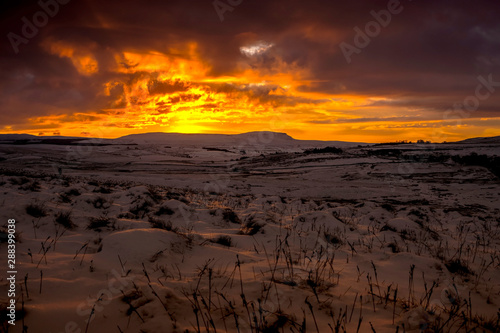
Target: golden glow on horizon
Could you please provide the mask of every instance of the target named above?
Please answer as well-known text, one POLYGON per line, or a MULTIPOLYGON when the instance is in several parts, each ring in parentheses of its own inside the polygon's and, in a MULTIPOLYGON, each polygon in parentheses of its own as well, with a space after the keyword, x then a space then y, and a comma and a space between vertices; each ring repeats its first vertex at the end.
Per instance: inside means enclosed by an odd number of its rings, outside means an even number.
MULTIPOLYGON (((308 92, 306 88, 314 84, 306 70, 295 64, 288 64, 279 61, 273 65, 273 70, 259 70, 251 67, 242 60, 237 71, 231 75, 219 76, 211 75, 212 67, 200 57, 196 43, 189 42, 177 48, 173 47, 165 54, 157 52, 142 53, 130 51, 114 55, 116 76, 102 85, 101 96, 112 101, 104 109, 74 112, 70 110, 54 109, 52 115, 27 119, 29 124, 22 126, 5 126, 0 133, 18 132, 51 135, 55 133, 70 136, 94 136, 111 138, 133 133, 147 132, 212 133, 232 134, 253 131, 270 131, 285 132, 297 139, 338 140, 360 142, 374 142, 422 139, 436 141, 447 141, 458 140, 473 136, 500 135, 500 130, 492 130, 490 125, 486 127, 486 121, 500 123, 500 118, 467 120, 471 123, 465 125, 439 120, 405 120, 405 110, 398 108, 376 106, 375 102, 394 102, 385 96, 334 95, 318 92, 308 92), (371 120, 378 117, 378 121, 371 120)), ((82 75, 89 77, 99 74, 99 65, 92 52, 92 47, 79 47, 59 41, 47 40, 41 44, 49 53, 70 60, 76 70, 82 75)))

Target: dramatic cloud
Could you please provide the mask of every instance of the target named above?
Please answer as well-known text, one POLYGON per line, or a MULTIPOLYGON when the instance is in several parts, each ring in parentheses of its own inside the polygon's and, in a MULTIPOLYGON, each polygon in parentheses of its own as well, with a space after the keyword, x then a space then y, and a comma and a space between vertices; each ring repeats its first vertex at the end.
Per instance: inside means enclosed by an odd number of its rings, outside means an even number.
POLYGON ((260 41, 256 43, 251 45, 245 46, 240 47, 240 52, 248 57, 251 57, 256 55, 260 55, 264 53, 274 46, 274 44, 273 43, 269 43, 262 41, 260 41))
POLYGON ((454 1, 364 0, 354 2, 317 0, 311 1, 243 1, 237 6, 223 0, 217 2, 207 1, 156 0, 140 3, 135 1, 59 0, 9 1, 2 4, 0 29, 4 37, 0 47, 0 133, 24 132, 34 134, 59 132, 63 135, 97 135, 109 137, 144 131, 234 133, 257 130, 285 131, 298 138, 336 139, 372 142, 407 139, 442 139, 451 140, 474 136, 500 135, 500 42, 500 2, 458 0, 454 1))

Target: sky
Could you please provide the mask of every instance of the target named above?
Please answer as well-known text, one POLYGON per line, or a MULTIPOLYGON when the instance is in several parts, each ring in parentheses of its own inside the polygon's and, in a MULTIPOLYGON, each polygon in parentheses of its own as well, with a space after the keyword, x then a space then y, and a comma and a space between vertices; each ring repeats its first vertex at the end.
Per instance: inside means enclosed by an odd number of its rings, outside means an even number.
POLYGON ((297 139, 336 140, 362 142, 382 142, 406 140, 454 141, 472 137, 500 135, 500 1, 361 0, 357 1, 237 0, 152 0, 145 2, 122 0, 17 0, 3 1, 1 10, 0 77, 0 134, 17 133, 113 138, 129 134, 148 132, 211 133, 233 134, 254 131, 284 132, 297 139))

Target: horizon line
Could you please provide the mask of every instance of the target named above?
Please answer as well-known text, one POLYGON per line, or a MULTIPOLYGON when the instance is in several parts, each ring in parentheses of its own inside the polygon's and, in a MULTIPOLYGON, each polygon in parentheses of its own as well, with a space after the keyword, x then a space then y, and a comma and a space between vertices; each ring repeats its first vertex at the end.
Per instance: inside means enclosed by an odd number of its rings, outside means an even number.
POLYGON ((333 142, 360 143, 374 143, 372 144, 382 143, 436 143, 459 142, 471 139, 492 138, 498 137, 500 136, 472 136, 456 141, 432 141, 424 138, 416 140, 410 140, 398 139, 391 141, 379 141, 375 142, 357 141, 333 140, 311 139, 298 139, 285 132, 265 131, 253 131, 237 133, 193 133, 171 132, 145 132, 125 134, 125 135, 115 137, 85 136, 77 136, 57 134, 49 135, 38 135, 26 133, 0 133, 0 136, 7 135, 28 135, 37 138, 52 138, 57 137, 66 138, 93 139, 114 140, 130 136, 138 135, 153 134, 180 135, 217 135, 234 136, 255 133, 264 133, 283 134, 294 140, 301 141, 310 141, 333 142))

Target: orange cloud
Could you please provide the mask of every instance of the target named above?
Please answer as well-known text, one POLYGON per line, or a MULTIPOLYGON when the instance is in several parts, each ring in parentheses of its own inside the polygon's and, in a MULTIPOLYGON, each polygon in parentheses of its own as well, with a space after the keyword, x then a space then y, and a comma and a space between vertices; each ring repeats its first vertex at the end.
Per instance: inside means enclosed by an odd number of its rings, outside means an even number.
MULTIPOLYGON (((295 63, 284 62, 278 57, 274 58, 272 68, 257 66, 252 68, 252 62, 241 62, 232 75, 217 76, 212 74, 210 64, 200 55, 196 42, 186 42, 163 53, 156 51, 145 52, 129 51, 113 54, 114 63, 109 79, 103 82, 99 95, 109 100, 105 108, 67 113, 61 109, 51 115, 30 118, 25 132, 58 131, 66 135, 76 135, 112 137, 133 133, 152 131, 191 133, 237 133, 262 130, 281 131, 301 139, 344 140, 362 142, 393 141, 395 136, 401 139, 412 140, 423 139, 440 141, 465 138, 473 132, 498 133, 483 129, 484 123, 465 128, 455 124, 453 128, 443 121, 428 119, 417 109, 400 111, 397 98, 384 96, 365 96, 358 94, 334 94, 313 90, 319 81, 311 79, 311 72, 295 63), (436 129, 449 133, 443 136, 435 135, 436 129)), ((43 43, 44 48, 51 54, 70 59, 77 72, 85 77, 99 73, 99 66, 91 47, 87 48, 49 39, 43 43)), ((272 50, 272 43, 246 48, 244 54, 249 57, 272 50)), ((4 127, 3 132, 17 131, 21 128, 4 127)), ((315 30, 307 29, 306 34, 312 34, 315 30)))
POLYGON ((97 73, 99 70, 98 62, 97 61, 93 54, 89 51, 87 47, 81 45, 79 46, 72 45, 69 43, 62 41, 57 41, 52 39, 48 39, 41 45, 51 54, 56 55, 62 58, 69 58, 75 68, 80 74, 85 75, 91 75, 97 73))

